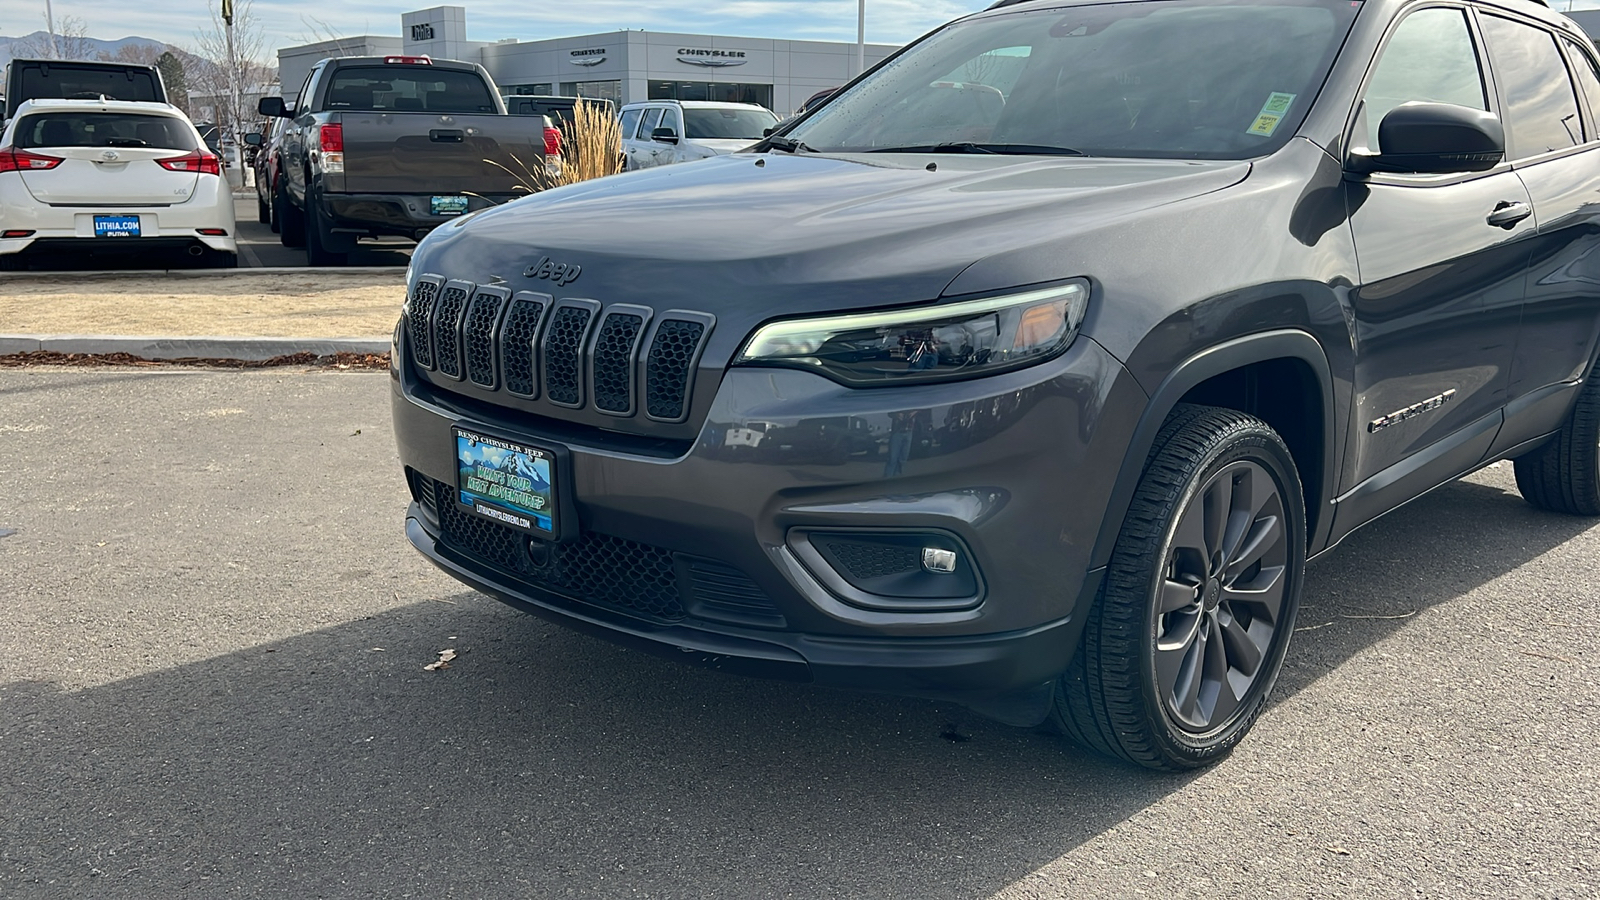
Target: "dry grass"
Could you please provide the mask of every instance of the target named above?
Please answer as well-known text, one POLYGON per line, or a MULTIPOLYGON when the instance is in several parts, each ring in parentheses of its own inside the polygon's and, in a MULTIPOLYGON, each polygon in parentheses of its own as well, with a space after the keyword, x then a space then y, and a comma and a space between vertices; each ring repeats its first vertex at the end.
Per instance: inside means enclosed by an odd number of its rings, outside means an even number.
POLYGON ((70 276, 9 276, 0 281, 0 334, 122 334, 144 336, 381 337, 390 334, 404 298, 404 270, 397 268, 391 272, 342 273, 337 270, 309 270, 303 273, 143 275, 74 273, 70 276))
POLYGON ((508 166, 496 160, 483 160, 511 174, 517 182, 513 190, 531 193, 617 174, 623 170, 623 161, 619 120, 608 111, 605 105, 580 100, 575 106, 573 122, 562 124, 563 141, 560 167, 530 166, 513 154, 509 155, 515 166, 508 166))

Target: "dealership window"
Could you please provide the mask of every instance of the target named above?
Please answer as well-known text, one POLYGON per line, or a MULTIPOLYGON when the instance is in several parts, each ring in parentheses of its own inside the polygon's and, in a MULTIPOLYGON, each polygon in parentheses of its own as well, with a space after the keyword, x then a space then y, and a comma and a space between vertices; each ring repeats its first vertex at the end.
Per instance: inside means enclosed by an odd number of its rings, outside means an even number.
POLYGON ((622 83, 619 79, 605 81, 565 82, 560 84, 562 96, 609 100, 615 104, 620 105, 622 101, 622 83))
POLYGON ((501 89, 507 94, 521 96, 553 96, 552 83, 535 83, 531 84, 506 85, 501 89))
POLYGON ((700 100, 751 103, 771 109, 773 100, 773 86, 769 84, 726 83, 652 80, 649 84, 649 100, 700 100))

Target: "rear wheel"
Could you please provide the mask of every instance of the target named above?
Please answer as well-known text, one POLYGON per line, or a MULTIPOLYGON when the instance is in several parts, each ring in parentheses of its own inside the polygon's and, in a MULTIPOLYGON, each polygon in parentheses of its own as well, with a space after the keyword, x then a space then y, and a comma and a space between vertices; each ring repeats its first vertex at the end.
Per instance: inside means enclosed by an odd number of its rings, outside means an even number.
POLYGON ((212 249, 208 248, 201 261, 202 268, 232 269, 238 267, 238 253, 212 249))
POLYGON ((305 226, 305 243, 308 265, 315 267, 340 266, 347 262, 347 253, 328 249, 329 238, 328 225, 320 211, 320 205, 313 199, 308 204, 305 226))
POLYGON ((1579 390, 1578 398, 1563 421, 1561 430, 1547 443, 1513 461, 1518 490, 1530 504, 1542 509, 1574 515, 1591 516, 1600 515, 1600 377, 1598 372, 1592 372, 1579 390))
POLYGON ((21 271, 27 269, 27 259, 20 253, 14 253, 12 254, 0 255, 0 271, 21 271))
POLYGON ((1277 433, 1255 417, 1225 409, 1180 404, 1161 431, 1133 499, 1072 665, 1061 679, 1054 714, 1058 725, 1085 747, 1153 769, 1182 770, 1210 764, 1226 756, 1254 724, 1277 677, 1293 630, 1304 570, 1305 520, 1300 483, 1289 450, 1277 433))
POLYGON ((257 196, 258 202, 258 221, 263 224, 270 224, 272 218, 271 209, 267 202, 262 198, 258 192, 257 196))

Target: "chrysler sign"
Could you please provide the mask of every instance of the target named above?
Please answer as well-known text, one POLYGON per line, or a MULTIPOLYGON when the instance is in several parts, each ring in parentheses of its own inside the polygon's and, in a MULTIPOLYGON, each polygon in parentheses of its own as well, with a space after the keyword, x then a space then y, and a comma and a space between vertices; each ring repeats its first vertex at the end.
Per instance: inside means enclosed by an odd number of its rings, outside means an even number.
POLYGON ((590 48, 570 51, 570 62, 574 65, 589 67, 599 65, 605 61, 607 50, 603 48, 590 48))
POLYGON ((738 66, 747 63, 745 51, 681 48, 677 52, 677 60, 683 63, 702 67, 715 68, 738 66))

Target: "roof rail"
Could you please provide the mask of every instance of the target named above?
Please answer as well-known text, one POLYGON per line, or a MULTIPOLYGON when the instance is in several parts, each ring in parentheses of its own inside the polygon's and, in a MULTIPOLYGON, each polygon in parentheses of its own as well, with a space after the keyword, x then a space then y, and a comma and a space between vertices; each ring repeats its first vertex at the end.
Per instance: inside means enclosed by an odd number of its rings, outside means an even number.
POLYGON ((992 10, 1006 7, 1026 2, 1031 2, 1031 0, 998 0, 986 8, 992 10))

